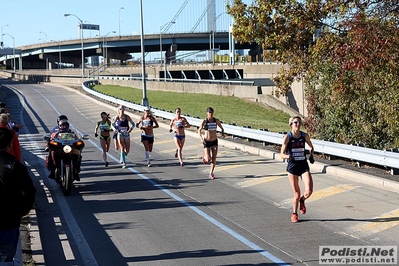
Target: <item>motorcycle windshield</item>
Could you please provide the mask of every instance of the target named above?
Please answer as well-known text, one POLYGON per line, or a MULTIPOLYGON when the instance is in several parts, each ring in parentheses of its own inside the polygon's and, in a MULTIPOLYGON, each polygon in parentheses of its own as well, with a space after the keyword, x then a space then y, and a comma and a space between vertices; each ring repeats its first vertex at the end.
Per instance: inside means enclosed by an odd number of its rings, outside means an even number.
POLYGON ((59 138, 61 140, 75 140, 75 134, 73 133, 59 133, 58 139, 59 138))

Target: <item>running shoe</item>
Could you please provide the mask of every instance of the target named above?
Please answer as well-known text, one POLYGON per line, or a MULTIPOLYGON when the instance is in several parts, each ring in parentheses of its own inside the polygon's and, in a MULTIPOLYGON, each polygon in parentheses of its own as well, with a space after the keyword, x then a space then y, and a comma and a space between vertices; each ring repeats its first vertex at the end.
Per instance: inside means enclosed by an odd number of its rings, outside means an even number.
POLYGON ((298 222, 298 214, 294 213, 293 213, 291 217, 291 222, 295 223, 298 222))
POLYGON ((300 202, 300 209, 299 207, 301 214, 305 214, 306 212, 306 207, 304 202, 306 201, 302 198, 304 197, 301 197, 300 202))
POLYGON ((178 151, 177 148, 174 156, 176 157, 174 158, 178 158, 178 151))
POLYGON ((204 157, 204 153, 202 156, 202 160, 203 164, 207 164, 207 162, 204 157))
POLYGON ((110 162, 105 162, 105 167, 108 167, 109 163, 110 162))
POLYGON ((150 162, 149 161, 147 166, 150 167, 152 166, 150 162))
POLYGON ((209 178, 211 179, 215 179, 216 178, 213 173, 211 174, 209 174, 209 178))
POLYGON ((127 167, 126 164, 123 164, 122 168, 125 169, 127 167))
POLYGON ((183 167, 185 165, 184 162, 180 162, 181 167, 183 167))

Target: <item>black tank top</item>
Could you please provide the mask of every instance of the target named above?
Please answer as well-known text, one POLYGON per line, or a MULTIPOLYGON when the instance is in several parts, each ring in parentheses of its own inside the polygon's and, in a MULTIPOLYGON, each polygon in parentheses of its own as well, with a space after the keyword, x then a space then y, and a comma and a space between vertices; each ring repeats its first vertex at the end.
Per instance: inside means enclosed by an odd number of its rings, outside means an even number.
POLYGON ((301 134, 299 138, 294 138, 291 131, 288 134, 290 138, 288 145, 288 154, 289 154, 293 156, 295 161, 306 161, 305 148, 305 142, 306 144, 305 137, 305 133, 301 131, 300 132, 301 134))

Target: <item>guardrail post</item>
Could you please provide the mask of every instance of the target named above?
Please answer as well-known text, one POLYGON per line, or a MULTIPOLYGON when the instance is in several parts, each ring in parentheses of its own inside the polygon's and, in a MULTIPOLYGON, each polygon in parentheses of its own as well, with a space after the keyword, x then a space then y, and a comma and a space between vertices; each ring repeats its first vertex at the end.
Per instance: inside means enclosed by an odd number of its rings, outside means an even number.
MULTIPOLYGON (((390 174, 393 175, 398 175, 399 173, 399 169, 395 168, 391 168, 390 170, 390 174)), ((395 148, 390 151, 397 153, 399 152, 399 149, 397 148, 395 148)))
POLYGON ((390 170, 390 174, 393 175, 398 175, 399 173, 399 169, 391 168, 390 170))

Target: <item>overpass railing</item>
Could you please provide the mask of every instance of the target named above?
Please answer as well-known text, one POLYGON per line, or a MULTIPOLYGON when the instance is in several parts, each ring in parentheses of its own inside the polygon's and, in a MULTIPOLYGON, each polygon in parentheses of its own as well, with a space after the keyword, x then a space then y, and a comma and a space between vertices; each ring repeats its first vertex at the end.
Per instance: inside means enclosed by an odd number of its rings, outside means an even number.
MULTIPOLYGON (((389 168, 391 168, 391 174, 396 174, 399 167, 399 153, 385 150, 379 150, 363 147, 343 144, 327 141, 312 139, 312 143, 314 147, 314 151, 322 154, 344 158, 360 162, 364 162, 389 168)), ((231 125, 223 124, 224 130, 225 133, 237 137, 255 140, 263 142, 281 145, 285 134, 277 133, 254 129, 246 127, 242 127, 231 125)), ((82 89, 94 96, 114 104, 123 105, 133 110, 140 111, 144 111, 144 106, 100 93, 90 88, 90 85, 99 83, 96 79, 82 83, 82 89)), ((174 113, 152 107, 151 111, 155 116, 170 120, 176 117, 174 113)), ((202 121, 202 119, 198 117, 194 118, 193 117, 185 116, 189 123, 194 126, 199 127, 202 121)))

